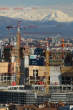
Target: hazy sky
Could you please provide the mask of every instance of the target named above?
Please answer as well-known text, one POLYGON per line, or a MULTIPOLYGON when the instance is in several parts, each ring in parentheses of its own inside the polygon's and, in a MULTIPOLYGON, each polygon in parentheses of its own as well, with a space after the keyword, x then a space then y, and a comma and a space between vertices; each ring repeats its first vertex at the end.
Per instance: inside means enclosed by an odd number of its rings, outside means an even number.
POLYGON ((59 9, 67 13, 68 13, 68 14, 73 16, 73 0, 0 0, 0 7, 9 7, 7 6, 12 7, 23 7, 27 6, 25 7, 29 6, 27 7, 32 6, 37 6, 42 7, 40 6, 45 7, 59 9))
POLYGON ((24 6, 22 5, 26 6, 35 5, 43 6, 47 5, 51 5, 64 4, 72 4, 73 2, 73 0, 0 0, 0 5, 3 6, 22 6, 20 5, 24 6))

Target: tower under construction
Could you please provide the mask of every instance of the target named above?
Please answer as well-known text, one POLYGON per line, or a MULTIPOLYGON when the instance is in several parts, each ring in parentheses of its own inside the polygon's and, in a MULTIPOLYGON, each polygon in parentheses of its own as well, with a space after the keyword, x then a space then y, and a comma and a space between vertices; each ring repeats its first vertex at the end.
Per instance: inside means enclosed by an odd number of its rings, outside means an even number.
POLYGON ((20 28, 20 24, 18 24, 17 32, 17 36, 16 47, 16 84, 19 85, 20 83, 20 45, 21 39, 20 28))

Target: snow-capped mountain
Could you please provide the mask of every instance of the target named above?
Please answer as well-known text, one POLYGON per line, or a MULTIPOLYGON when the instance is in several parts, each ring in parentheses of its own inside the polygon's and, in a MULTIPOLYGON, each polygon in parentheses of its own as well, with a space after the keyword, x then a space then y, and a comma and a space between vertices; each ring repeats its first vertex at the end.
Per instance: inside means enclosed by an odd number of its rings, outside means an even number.
MULTIPOLYGON (((11 8, 7 9, 3 8, 5 9, 0 8, 0 38, 5 37, 9 37, 8 32, 6 27, 9 26, 15 26, 16 28, 18 20, 19 20, 23 21, 21 23, 21 27, 22 25, 23 29, 21 29, 22 36, 27 37, 36 37, 41 38, 42 36, 45 37, 52 36, 56 36, 58 35, 62 37, 72 37, 73 35, 73 17, 71 17, 68 15, 62 12, 63 11, 49 9, 43 8, 39 9, 41 8, 14 8, 13 9, 11 8)), ((15 37, 16 33, 16 29, 10 29, 11 32, 15 37)))
POLYGON ((72 22, 73 21, 73 17, 71 17, 67 14, 64 13, 64 12, 57 10, 50 10, 48 14, 43 20, 44 21, 49 21, 54 20, 58 22, 72 22))
POLYGON ((25 20, 40 21, 42 20, 44 22, 45 21, 49 21, 54 20, 60 22, 72 22, 73 21, 73 17, 71 17, 63 12, 58 10, 54 10, 53 8, 53 10, 48 8, 14 8, 4 9, 0 8, 0 16, 4 16, 14 18, 21 18, 25 20))

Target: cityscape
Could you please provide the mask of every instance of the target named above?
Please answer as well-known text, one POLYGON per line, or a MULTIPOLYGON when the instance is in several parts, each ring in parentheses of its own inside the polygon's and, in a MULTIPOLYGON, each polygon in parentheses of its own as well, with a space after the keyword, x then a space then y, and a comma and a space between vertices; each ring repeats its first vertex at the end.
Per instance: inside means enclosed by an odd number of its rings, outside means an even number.
MULTIPOLYGON (((0 110, 73 110, 73 18, 70 11, 70 13, 64 12, 68 10, 63 9, 61 10, 57 6, 58 9, 54 8, 49 8, 50 6, 53 7, 52 2, 46 0, 46 3, 40 1, 40 2, 37 1, 35 4, 33 0, 31 0, 30 4, 34 4, 33 5, 32 7, 27 6, 23 7, 23 2, 18 2, 18 4, 21 3, 20 6, 16 4, 17 0, 14 1, 16 2, 12 2, 10 3, 15 3, 14 5, 10 4, 9 0, 7 0, 6 7, 1 1, 1 4, 5 6, 1 6, 0 7, 0 110), (42 3, 42 7, 41 5, 37 6, 38 2, 39 4, 42 3), (46 4, 49 3, 50 5, 46 4), (10 7, 8 6, 7 5, 10 5, 10 7)), ((66 5, 68 6, 68 3, 72 3, 73 2, 67 0, 67 4, 64 4, 66 9, 66 5)), ((55 6, 56 6, 55 2, 57 3, 57 0, 55 0, 54 5, 55 6)), ((27 4, 25 3, 29 4, 29 2, 24 3, 27 4)), ((61 5, 61 1, 60 4, 56 5, 61 5)))

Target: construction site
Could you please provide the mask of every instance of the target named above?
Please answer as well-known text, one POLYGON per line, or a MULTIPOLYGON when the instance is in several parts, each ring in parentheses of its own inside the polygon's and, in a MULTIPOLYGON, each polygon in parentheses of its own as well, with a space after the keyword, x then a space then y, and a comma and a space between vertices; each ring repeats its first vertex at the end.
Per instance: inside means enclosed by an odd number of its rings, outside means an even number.
MULTIPOLYGON (((1 51, 2 51, 2 58, 0 64, 0 100, 1 108, 0 110, 56 110, 59 108, 59 110, 61 110, 60 107, 64 107, 67 105, 73 105, 73 55, 71 51, 70 50, 66 50, 65 47, 64 39, 61 40, 61 47, 58 49, 59 50, 50 48, 49 44, 46 40, 45 47, 42 52, 42 48, 40 47, 33 52, 35 53, 34 55, 32 50, 30 53, 31 48, 30 50, 28 43, 26 46, 21 46, 21 41, 20 24, 18 24, 17 31, 16 40, 16 44, 15 46, 9 45, 5 45, 1 51), (3 106, 4 104, 5 106, 4 108, 3 106), (37 58, 37 63, 36 61, 37 58), (43 62, 44 60, 44 64, 43 62)), ((33 49, 34 50, 35 46, 33 49)))

